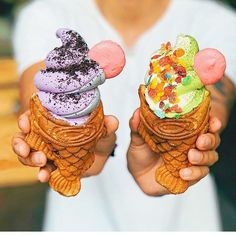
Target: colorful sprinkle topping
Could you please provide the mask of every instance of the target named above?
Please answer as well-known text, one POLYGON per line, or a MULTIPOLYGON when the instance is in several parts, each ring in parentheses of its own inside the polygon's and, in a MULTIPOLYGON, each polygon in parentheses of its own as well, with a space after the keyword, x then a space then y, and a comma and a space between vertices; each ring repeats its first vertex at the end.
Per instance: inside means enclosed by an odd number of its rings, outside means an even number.
POLYGON ((175 90, 176 86, 179 84, 188 85, 186 84, 190 83, 191 77, 187 76, 187 72, 185 67, 180 64, 178 60, 185 55, 184 49, 180 48, 174 50, 170 42, 161 45, 161 49, 156 54, 152 56, 151 61, 149 66, 150 68, 148 73, 150 77, 147 79, 146 86, 148 90, 148 94, 156 104, 159 103, 160 110, 154 112, 160 117, 164 118, 166 113, 171 112, 181 113, 182 109, 176 104, 180 101, 175 90))
POLYGON ((166 79, 171 79, 172 76, 170 75, 172 74, 166 73, 165 76, 166 79))
POLYGON ((175 118, 178 119, 181 117, 178 113, 176 116, 175 114, 175 118))
POLYGON ((194 68, 194 63, 196 55, 199 53, 199 47, 197 42, 191 35, 179 35, 174 46, 169 42, 161 44, 161 46, 152 56, 150 61, 149 68, 145 78, 145 98, 151 110, 160 118, 171 118, 178 119, 192 110, 200 104, 204 98, 206 91, 204 85, 201 81, 194 68))
POLYGON ((162 112, 158 110, 154 112, 156 115, 162 119, 165 118, 165 113, 162 112))
POLYGON ((184 85, 188 85, 191 81, 191 77, 189 76, 187 76, 183 79, 182 84, 184 85))

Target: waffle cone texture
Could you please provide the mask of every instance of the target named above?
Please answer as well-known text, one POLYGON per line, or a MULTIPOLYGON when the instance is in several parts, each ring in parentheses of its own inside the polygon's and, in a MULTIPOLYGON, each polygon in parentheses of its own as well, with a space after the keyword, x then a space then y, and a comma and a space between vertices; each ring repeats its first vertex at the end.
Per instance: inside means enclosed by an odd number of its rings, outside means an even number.
POLYGON ((104 125, 104 117, 102 101, 98 106, 90 115, 89 119, 82 125, 78 126, 72 125, 62 120, 57 119, 46 109, 42 105, 37 95, 35 93, 30 100, 30 116, 31 130, 26 138, 26 142, 30 145, 31 149, 44 152, 48 159, 53 162, 57 169, 52 172, 49 182, 50 187, 64 196, 74 196, 79 193, 81 186, 80 179, 84 172, 89 169, 94 162, 95 157, 94 152, 96 144, 100 138, 106 134, 106 129, 104 125))
POLYGON ((171 119, 167 118, 161 119, 154 114, 145 100, 145 86, 141 85, 139 89, 140 105, 140 123, 138 128, 138 132, 153 151, 158 154, 160 158, 162 158, 164 164, 157 169, 155 178, 158 183, 166 188, 170 193, 177 194, 185 192, 189 186, 189 182, 180 178, 179 174, 179 170, 190 166, 187 155, 189 150, 195 147, 196 141, 199 135, 205 133, 209 130, 209 121, 210 99, 209 93, 206 95, 202 103, 192 111, 182 116, 178 119, 171 119))

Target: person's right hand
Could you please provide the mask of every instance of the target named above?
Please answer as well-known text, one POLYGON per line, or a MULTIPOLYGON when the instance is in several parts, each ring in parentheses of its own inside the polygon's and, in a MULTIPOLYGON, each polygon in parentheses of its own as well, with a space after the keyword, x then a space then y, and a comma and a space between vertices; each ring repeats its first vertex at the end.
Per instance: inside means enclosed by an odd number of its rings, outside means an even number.
MULTIPOLYGON (((14 151, 17 155, 20 162, 25 165, 35 167, 40 167, 38 175, 38 180, 41 182, 45 182, 49 181, 50 174, 56 167, 50 162, 48 162, 47 158, 43 152, 39 151, 32 151, 29 146, 25 141, 25 137, 30 131, 29 110, 20 116, 18 120, 18 125, 21 131, 14 136, 12 140, 12 147, 14 151)), ((84 177, 95 175, 99 174, 103 168, 108 158, 112 152, 115 146, 116 136, 115 132, 118 128, 119 123, 117 119, 113 116, 105 116, 105 125, 107 129, 107 133, 106 136, 100 139, 96 146, 95 153, 95 160, 92 166, 84 173, 84 177)))
MULTIPOLYGON (((141 110, 137 109, 130 120, 131 139, 127 154, 127 159, 128 169, 133 177, 140 188, 144 193, 150 196, 159 196, 171 193, 165 188, 155 181, 155 177, 156 169, 163 165, 163 161, 159 154, 152 151, 148 145, 143 139, 140 135, 138 131, 138 127, 140 122, 140 111, 141 110)), ((188 152, 188 161, 193 165, 190 167, 181 169, 179 172, 180 177, 184 180, 189 181, 190 186, 194 185, 207 175, 209 172, 209 167, 218 161, 218 154, 216 150, 220 143, 219 131, 222 125, 220 120, 212 114, 209 121, 209 132, 201 135, 197 138, 196 147, 188 152)))

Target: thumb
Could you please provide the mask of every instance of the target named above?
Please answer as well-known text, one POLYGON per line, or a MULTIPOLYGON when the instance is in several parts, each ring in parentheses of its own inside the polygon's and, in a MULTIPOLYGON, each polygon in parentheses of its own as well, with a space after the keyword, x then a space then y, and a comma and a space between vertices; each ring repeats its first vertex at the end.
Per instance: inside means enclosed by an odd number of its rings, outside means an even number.
POLYGON ((21 114, 18 120, 18 125, 21 130, 24 134, 26 134, 30 132, 30 122, 29 118, 30 112, 29 110, 25 112, 26 113, 21 114))
POLYGON ((102 137, 98 142, 96 146, 95 150, 97 154, 102 154, 106 156, 110 154, 114 148, 115 146, 116 136, 115 131, 118 129, 119 123, 118 119, 114 116, 110 115, 108 115, 104 117, 104 123, 107 130, 106 132, 106 136, 102 137))
POLYGON ((138 132, 138 128, 140 121, 140 112, 139 108, 137 109, 136 109, 131 118, 129 122, 129 124, 131 131, 131 141, 130 145, 133 146, 139 146, 144 144, 145 143, 143 139, 139 134, 138 132))
POLYGON ((222 127, 222 122, 216 117, 210 116, 209 125, 209 130, 211 133, 215 133, 220 132, 220 131, 222 127))
POLYGON ((107 130, 107 135, 105 136, 109 136, 114 133, 115 133, 118 128, 119 124, 119 123, 118 119, 114 116, 110 115, 108 115, 104 117, 104 123, 107 130))

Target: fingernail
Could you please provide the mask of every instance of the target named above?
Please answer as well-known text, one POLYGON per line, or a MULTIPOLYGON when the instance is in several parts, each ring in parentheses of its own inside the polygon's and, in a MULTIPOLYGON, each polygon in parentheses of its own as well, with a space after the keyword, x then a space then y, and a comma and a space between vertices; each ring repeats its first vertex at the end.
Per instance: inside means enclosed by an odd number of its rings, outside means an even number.
POLYGON ((210 147, 211 141, 210 139, 206 137, 204 140, 204 146, 208 147, 209 145, 210 147))
POLYGON ((42 162, 43 154, 41 153, 37 153, 31 158, 34 160, 32 160, 34 164, 38 165, 42 165, 44 163, 42 162))
POLYGON ((42 182, 42 180, 43 176, 41 172, 39 172, 37 177, 40 182, 42 182))
POLYGON ((190 154, 190 158, 191 162, 197 163, 201 162, 202 158, 201 152, 200 154, 197 150, 191 150, 190 154))
POLYGON ((23 155, 23 149, 21 145, 17 143, 17 144, 14 145, 15 147, 16 152, 20 155, 23 155))
POLYGON ((19 120, 19 124, 20 128, 23 126, 23 122, 21 117, 19 120))
POLYGON ((46 182, 45 178, 45 174, 41 171, 38 173, 38 180, 42 183, 46 182))
POLYGON ((213 125, 215 125, 217 129, 221 128, 221 122, 217 119, 215 119, 213 123, 213 125))
POLYGON ((19 148, 19 143, 14 140, 13 145, 16 151, 17 150, 18 152, 19 148))
POLYGON ((181 175, 184 177, 190 177, 192 173, 192 170, 188 168, 181 170, 181 175))

